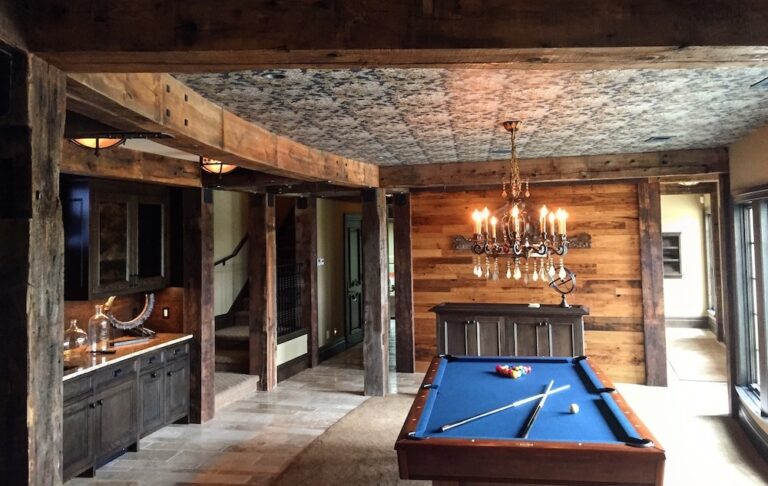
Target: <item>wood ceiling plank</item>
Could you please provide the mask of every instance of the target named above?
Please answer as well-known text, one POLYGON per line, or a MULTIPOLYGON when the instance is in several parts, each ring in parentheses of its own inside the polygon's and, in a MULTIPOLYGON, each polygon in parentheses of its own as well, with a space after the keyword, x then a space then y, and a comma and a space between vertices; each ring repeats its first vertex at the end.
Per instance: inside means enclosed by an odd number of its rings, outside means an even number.
MULTIPOLYGON (((519 160, 521 175, 534 183, 600 180, 614 180, 724 173, 728 173, 728 155, 726 149, 700 149, 644 153, 528 159, 519 160)), ((503 175, 509 173, 509 160, 498 161, 447 163, 380 167, 380 186, 390 188, 450 187, 467 186, 499 185, 503 175)))
POLYGON ((324 2, 253 2, 249 0, 189 0, 181 3, 170 0, 127 0, 111 2, 109 8, 99 8, 93 0, 33 0, 27 9, 29 43, 32 50, 69 71, 136 71, 169 72, 210 70, 215 71, 292 65, 296 66, 439 65, 502 63, 556 67, 561 63, 589 66, 655 65, 694 63, 708 65, 725 62, 765 63, 768 40, 768 11, 765 0, 670 2, 662 0, 632 0, 608 3, 600 0, 525 2, 482 2, 477 0, 434 2, 426 9, 420 0, 395 0, 388 2, 336 1, 331 8, 324 2), (136 35, 136 25, 141 25, 143 35, 136 35))
POLYGON ((161 143, 187 152, 209 156, 251 169, 306 181, 328 181, 350 187, 378 187, 378 166, 317 150, 284 137, 276 136, 259 126, 241 118, 206 99, 168 74, 135 73, 113 74, 70 74, 68 78, 68 108, 117 128, 127 130, 143 130, 170 134, 174 138, 157 140, 161 143))

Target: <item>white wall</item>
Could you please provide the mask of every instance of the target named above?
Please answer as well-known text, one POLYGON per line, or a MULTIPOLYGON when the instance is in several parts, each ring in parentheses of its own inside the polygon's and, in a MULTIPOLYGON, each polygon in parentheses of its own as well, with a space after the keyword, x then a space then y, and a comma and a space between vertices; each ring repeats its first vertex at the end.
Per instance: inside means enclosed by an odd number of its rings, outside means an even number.
POLYGON ((729 146, 730 172, 731 191, 733 192, 768 184, 768 127, 764 127, 753 132, 729 146))
MULTIPOLYGON (((236 192, 215 190, 214 195, 214 259, 217 260, 231 253, 247 232, 248 194, 236 192)), ((247 280, 247 244, 235 258, 228 261, 226 265, 217 265, 214 270, 214 305, 215 315, 220 315, 227 312, 247 280)))
POLYGON ((664 305, 666 317, 701 317, 706 316, 707 304, 703 205, 701 201, 702 195, 661 195, 662 232, 680 233, 681 257, 681 268, 682 278, 664 278, 664 305))

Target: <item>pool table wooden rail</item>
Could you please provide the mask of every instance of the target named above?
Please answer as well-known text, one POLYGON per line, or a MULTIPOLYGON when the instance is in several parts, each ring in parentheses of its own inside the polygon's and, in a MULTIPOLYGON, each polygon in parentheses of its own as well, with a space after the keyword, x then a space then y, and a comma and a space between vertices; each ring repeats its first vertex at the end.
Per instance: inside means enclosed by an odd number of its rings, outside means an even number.
MULTIPOLYGON (((663 485, 665 453, 654 436, 631 409, 618 391, 612 394, 616 402, 639 433, 654 443, 649 447, 635 447, 623 444, 558 442, 554 441, 469 439, 428 437, 423 439, 414 439, 409 436, 416 428, 441 361, 440 356, 433 358, 396 442, 400 475, 402 479, 434 480, 434 485, 492 483, 586 486, 602 485, 611 486, 663 485)), ((589 364, 607 388, 614 388, 613 383, 596 364, 589 359, 589 364)))

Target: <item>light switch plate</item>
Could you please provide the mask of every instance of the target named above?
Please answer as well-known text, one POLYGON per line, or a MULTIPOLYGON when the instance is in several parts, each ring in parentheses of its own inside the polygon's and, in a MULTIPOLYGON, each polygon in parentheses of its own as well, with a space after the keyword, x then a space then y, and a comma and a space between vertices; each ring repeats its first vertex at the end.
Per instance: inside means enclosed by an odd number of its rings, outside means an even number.
POLYGON ((325 264, 325 259, 321 257, 318 257, 317 260, 317 266, 324 266, 325 264))

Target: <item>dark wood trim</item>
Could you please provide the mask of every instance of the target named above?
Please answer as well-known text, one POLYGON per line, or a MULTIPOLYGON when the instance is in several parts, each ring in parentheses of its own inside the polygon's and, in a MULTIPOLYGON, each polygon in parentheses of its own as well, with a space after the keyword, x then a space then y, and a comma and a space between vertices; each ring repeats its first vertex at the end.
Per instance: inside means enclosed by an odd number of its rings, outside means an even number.
POLYGON ((309 368, 309 355, 304 354, 277 366, 277 381, 278 383, 293 376, 302 371, 309 368))
POLYGON ((736 204, 750 201, 756 199, 763 199, 768 198, 768 185, 762 185, 734 192, 732 195, 733 199, 736 204))
POLYGON ((414 373, 415 368, 414 315, 413 292, 413 278, 411 200, 409 194, 394 194, 393 211, 393 218, 395 273, 395 312, 396 334, 396 372, 414 373))
POLYGON ((691 328, 710 329, 708 316, 703 316, 699 317, 665 317, 665 327, 684 328, 691 328))
POLYGON ((710 315, 710 320, 715 325, 713 331, 717 337, 718 341, 724 342, 724 322, 727 317, 726 310, 726 297, 723 285, 723 269, 725 268, 723 258, 723 250, 721 238, 722 226, 721 219, 723 214, 721 206, 722 202, 719 195, 718 184, 717 182, 710 194, 711 230, 712 262, 709 263, 713 265, 715 300, 714 316, 710 315))
POLYGON ((387 209, 385 191, 381 189, 364 189, 362 193, 362 242, 363 266, 363 315, 364 394, 370 396, 382 396, 386 394, 388 385, 388 332, 389 326, 387 252, 387 209))
POLYGON ((296 236, 296 262, 301 265, 302 270, 301 283, 301 311, 302 325, 308 333, 308 338, 307 342, 310 367, 314 367, 319 364, 318 343, 318 320, 317 271, 317 202, 315 197, 308 198, 297 198, 295 214, 296 222, 295 226, 296 236))
POLYGON ((342 336, 337 339, 337 340, 330 342, 323 346, 319 348, 319 358, 321 362, 331 358, 343 352, 347 349, 347 345, 346 338, 342 336))
MULTIPOLYGON (((744 344, 740 341, 739 322, 744 312, 738 296, 743 294, 743 286, 742 275, 735 271, 722 271, 721 276, 721 282, 724 298, 724 306, 720 312, 726 344, 727 374, 729 388, 729 409, 732 417, 737 419, 739 398, 736 387, 743 384, 745 379, 744 366, 742 365, 744 344)), ((730 177, 726 175, 721 175, 718 182, 718 194, 720 221, 721 225, 720 230, 721 264, 723 269, 740 269, 744 268, 743 256, 741 252, 737 252, 735 248, 741 248, 743 243, 743 235, 736 229, 742 226, 735 221, 736 210, 730 190, 730 177)))
POLYGON ((62 480, 62 352, 64 309, 64 242, 61 206, 59 202, 59 173, 64 129, 65 81, 63 73, 37 58, 0 45, 12 55, 9 114, 0 117, 0 164, 4 168, 0 183, 0 264, 2 275, 0 283, 0 376, 3 382, 0 403, 5 438, 0 446, 0 476, 5 484, 60 484, 62 480))
POLYGON ((702 194, 710 194, 716 191, 717 186, 717 182, 701 182, 694 185, 682 185, 677 182, 666 182, 662 181, 661 188, 661 194, 666 195, 702 194))
POLYGON ((666 348, 664 322, 663 266, 662 259, 660 186, 660 182, 647 180, 638 183, 638 198, 643 307, 644 344, 646 376, 646 384, 654 386, 666 386, 667 382, 666 348))
POLYGON ((757 347, 760 351, 757 358, 760 363, 758 380, 761 385, 760 408, 762 414, 768 417, 768 393, 761 393, 766 389, 764 384, 768 382, 768 370, 763 362, 764 351, 768 345, 768 330, 766 326, 765 312, 768 311, 768 274, 765 270, 768 266, 768 262, 764 257, 768 252, 768 238, 764 237, 768 234, 768 201, 754 201, 752 205, 755 241, 755 249, 754 253, 756 286, 754 298, 758 317, 757 326, 757 335, 754 336, 757 347))
POLYGON ((276 356, 277 350, 276 247, 275 208, 274 195, 254 194, 249 198, 248 232, 249 236, 248 268, 250 291, 249 326, 250 330, 249 349, 249 373, 260 377, 259 388, 266 391, 272 390, 277 385, 277 373, 276 356))
POLYGON ((183 251, 184 287, 183 331, 194 336, 191 344, 192 352, 190 363, 190 420, 194 423, 203 423, 213 418, 215 411, 215 394, 214 383, 215 361, 215 320, 213 302, 214 297, 213 276, 213 195, 209 189, 185 189, 182 194, 184 243, 183 251))

